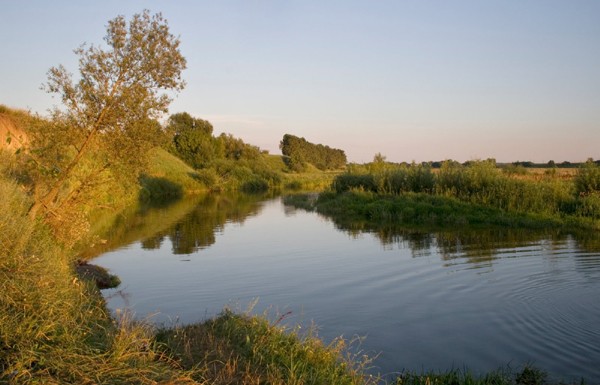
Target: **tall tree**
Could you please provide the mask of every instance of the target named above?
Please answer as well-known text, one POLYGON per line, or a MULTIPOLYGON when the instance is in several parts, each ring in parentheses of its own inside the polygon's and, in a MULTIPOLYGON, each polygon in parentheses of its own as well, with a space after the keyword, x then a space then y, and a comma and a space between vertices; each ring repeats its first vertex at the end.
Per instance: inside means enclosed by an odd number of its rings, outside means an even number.
POLYGON ((76 82, 63 65, 49 69, 45 91, 59 95, 63 108, 54 108, 51 122, 36 130, 31 152, 40 174, 46 176, 45 181, 36 187, 35 202, 30 210, 30 216, 36 216, 41 211, 47 213, 57 210, 108 170, 113 174, 134 174, 152 140, 156 125, 152 120, 167 112, 167 108, 172 99, 168 92, 178 92, 186 86, 180 75, 187 65, 179 49, 179 39, 170 33, 167 22, 160 13, 152 15, 146 10, 139 14, 134 15, 128 23, 122 15, 108 22, 104 47, 83 45, 74 51, 79 57, 79 78, 76 82))

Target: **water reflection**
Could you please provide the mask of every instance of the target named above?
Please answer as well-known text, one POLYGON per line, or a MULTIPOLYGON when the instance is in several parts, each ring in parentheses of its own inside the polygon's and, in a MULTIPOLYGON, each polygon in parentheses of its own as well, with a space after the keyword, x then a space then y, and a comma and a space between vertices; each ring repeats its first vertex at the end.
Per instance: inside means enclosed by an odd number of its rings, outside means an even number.
MULTIPOLYGON (((351 220, 346 216, 341 216, 317 214, 321 217, 331 221, 338 230, 345 232, 354 239, 365 233, 373 234, 381 243, 383 247, 389 249, 394 247, 411 249, 413 257, 428 257, 434 252, 439 253, 442 259, 449 262, 459 259, 476 267, 491 267, 494 261, 507 255, 506 250, 518 250, 537 245, 546 245, 551 248, 557 248, 567 243, 574 242, 573 248, 580 248, 584 253, 575 257, 579 269, 586 270, 600 270, 600 232, 590 231, 578 231, 568 232, 556 229, 543 229, 539 230, 498 227, 465 227, 457 229, 453 228, 409 228, 388 223, 380 223, 363 220, 351 220)), ((292 206, 283 198, 286 213, 303 209, 292 206)))
POLYGON ((215 244, 215 234, 222 231, 225 224, 229 222, 242 224, 249 217, 259 213, 261 206, 260 202, 264 200, 263 196, 238 194, 234 195, 206 195, 197 202, 195 207, 174 225, 167 229, 158 232, 142 240, 142 248, 147 250, 160 248, 166 237, 171 241, 173 255, 190 254, 215 244))
POLYGON ((215 243, 215 234, 221 231, 227 222, 242 224, 247 218, 259 214, 263 201, 271 197, 258 194, 207 194, 182 199, 162 205, 150 205, 141 203, 129 208, 108 220, 109 225, 104 233, 102 242, 98 242, 84 252, 82 257, 89 258, 140 240, 143 249, 150 250, 159 249, 166 238, 171 241, 173 254, 190 254, 215 243))

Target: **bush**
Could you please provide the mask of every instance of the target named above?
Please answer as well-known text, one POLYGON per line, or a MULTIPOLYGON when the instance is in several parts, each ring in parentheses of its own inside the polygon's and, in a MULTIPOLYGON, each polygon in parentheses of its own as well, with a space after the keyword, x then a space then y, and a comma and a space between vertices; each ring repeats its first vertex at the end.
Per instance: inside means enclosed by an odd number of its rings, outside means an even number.
POLYGON ((599 166, 590 160, 583 165, 579 168, 576 175, 574 180, 575 184, 576 191, 579 195, 600 191, 600 166, 599 166))
POLYGON ((361 190, 376 192, 377 188, 374 176, 370 174, 354 174, 347 173, 339 175, 335 178, 332 186, 335 191, 339 193, 345 192, 354 189, 363 189, 361 190))
POLYGON ((268 190, 269 186, 268 182, 263 179, 256 178, 242 184, 242 185, 240 189, 241 191, 249 193, 264 192, 268 190))
POLYGON ((577 202, 576 214, 583 217, 587 217, 595 219, 600 219, 600 193, 591 193, 581 197, 577 202))

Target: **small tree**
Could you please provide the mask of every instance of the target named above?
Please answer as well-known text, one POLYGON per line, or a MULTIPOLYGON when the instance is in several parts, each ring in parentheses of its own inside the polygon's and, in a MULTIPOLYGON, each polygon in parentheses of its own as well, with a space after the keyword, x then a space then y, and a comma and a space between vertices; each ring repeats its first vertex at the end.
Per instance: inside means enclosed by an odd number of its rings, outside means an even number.
POLYGON ((179 39, 170 34, 166 20, 159 14, 152 15, 147 11, 134 15, 128 24, 122 15, 109 21, 105 38, 106 48, 83 45, 74 51, 79 57, 79 80, 74 81, 71 74, 62 66, 54 67, 49 70, 46 91, 58 95, 63 105, 63 109, 55 108, 50 122, 42 125, 35 130, 31 153, 39 176, 35 192, 35 202, 29 212, 32 217, 37 215, 41 209, 44 214, 55 213, 86 190, 98 184, 101 179, 118 175, 130 177, 136 175, 156 132, 156 123, 151 120, 167 112, 167 108, 172 99, 166 92, 179 92, 185 84, 180 75, 187 65, 179 50, 179 39))

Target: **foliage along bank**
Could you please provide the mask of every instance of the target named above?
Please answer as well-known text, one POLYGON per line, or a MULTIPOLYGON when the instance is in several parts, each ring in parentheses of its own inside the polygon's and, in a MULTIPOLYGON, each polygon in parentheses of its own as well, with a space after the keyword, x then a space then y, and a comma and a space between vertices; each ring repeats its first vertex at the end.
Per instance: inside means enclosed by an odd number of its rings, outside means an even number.
POLYGON ((333 182, 331 192, 321 194, 318 199, 306 205, 326 214, 350 216, 381 222, 435 226, 491 225, 523 227, 561 227, 598 229, 600 217, 600 167, 593 162, 588 162, 579 168, 573 179, 565 179, 549 174, 540 180, 531 180, 515 178, 497 168, 491 161, 472 162, 466 166, 453 162, 445 162, 440 169, 435 171, 427 164, 393 165, 380 160, 364 166, 352 166, 346 173, 338 175, 333 182))

